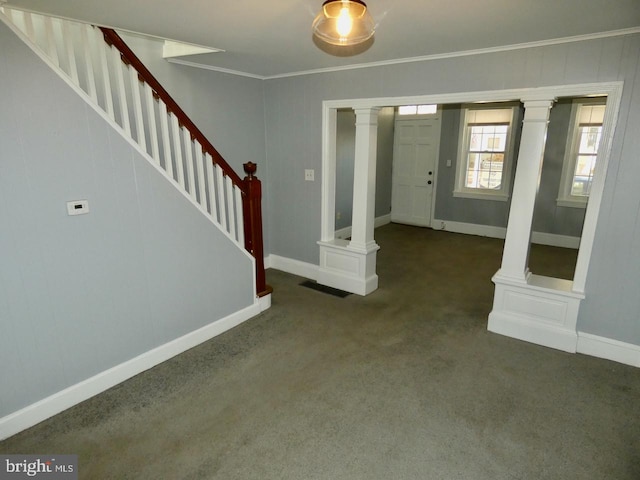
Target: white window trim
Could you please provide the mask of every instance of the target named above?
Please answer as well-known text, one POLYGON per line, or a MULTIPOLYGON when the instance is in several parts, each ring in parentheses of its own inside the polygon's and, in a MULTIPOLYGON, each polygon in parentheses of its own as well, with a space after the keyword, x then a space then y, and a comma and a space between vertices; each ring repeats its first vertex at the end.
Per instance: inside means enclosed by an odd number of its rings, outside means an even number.
POLYGON ((459 135, 458 150, 456 164, 456 180, 453 195, 454 197, 465 198, 490 200, 495 201, 508 201, 510 193, 511 183, 511 172, 513 171, 514 157, 514 145, 513 136, 514 126, 519 108, 519 103, 510 102, 508 103, 495 103, 479 105, 475 104, 470 104, 462 105, 462 112, 459 130, 459 135), (509 108, 512 110, 508 136, 505 151, 505 163, 502 180, 502 185, 500 190, 478 189, 469 188, 464 186, 464 180, 466 176, 466 153, 468 141, 467 140, 467 113, 469 110, 488 109, 499 109, 504 109, 509 108))
MULTIPOLYGON (((578 139, 577 134, 577 121, 579 110, 582 105, 606 105, 606 97, 596 97, 592 98, 586 98, 576 99, 572 102, 572 106, 564 158, 557 201, 557 206, 575 208, 586 208, 589 196, 581 196, 571 195, 571 190, 577 158, 576 151, 578 139)), ((600 155, 599 151, 596 160, 596 166, 600 155)))

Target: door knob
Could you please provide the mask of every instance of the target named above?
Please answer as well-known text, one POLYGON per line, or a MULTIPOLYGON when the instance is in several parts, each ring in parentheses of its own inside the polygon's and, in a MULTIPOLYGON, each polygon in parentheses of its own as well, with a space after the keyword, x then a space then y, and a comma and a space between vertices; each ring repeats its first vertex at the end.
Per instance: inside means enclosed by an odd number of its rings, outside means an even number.
POLYGON ((432 175, 432 173, 434 172, 430 171, 429 170, 428 175, 432 175))
POLYGON ((432 183, 432 181, 430 180, 426 183, 429 185, 433 184, 432 183))

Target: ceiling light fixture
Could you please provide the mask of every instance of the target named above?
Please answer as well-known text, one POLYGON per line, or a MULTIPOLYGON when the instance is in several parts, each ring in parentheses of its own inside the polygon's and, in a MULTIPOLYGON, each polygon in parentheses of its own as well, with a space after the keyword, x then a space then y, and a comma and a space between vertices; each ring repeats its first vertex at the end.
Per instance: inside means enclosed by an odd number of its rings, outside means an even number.
POLYGON ((323 4, 321 10, 315 18, 312 25, 313 34, 318 38, 327 43, 340 46, 350 46, 359 44, 364 42, 373 36, 375 29, 375 25, 365 3, 360 0, 326 0, 323 4))

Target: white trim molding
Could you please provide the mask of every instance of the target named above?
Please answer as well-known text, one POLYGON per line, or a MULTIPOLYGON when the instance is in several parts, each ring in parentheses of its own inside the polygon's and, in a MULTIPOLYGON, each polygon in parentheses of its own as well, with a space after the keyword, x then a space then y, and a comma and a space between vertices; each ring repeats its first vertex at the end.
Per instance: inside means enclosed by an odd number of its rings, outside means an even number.
POLYGON ((271 268, 295 275, 314 280, 317 280, 319 267, 316 265, 301 261, 285 257, 279 256, 271 253, 265 260, 265 268, 271 268))
POLYGON ((582 332, 578 332, 577 347, 577 353, 584 354, 617 362, 636 367, 640 367, 640 346, 582 332))
POLYGON ((320 253, 320 265, 317 279, 318 283, 349 292, 364 296, 376 290, 378 286, 378 277, 376 273, 376 255, 380 247, 374 243, 366 245, 364 248, 354 247, 351 243, 344 240, 334 239, 333 241, 325 242, 319 241, 320 253))
POLYGON ((499 272, 491 279, 496 284, 493 308, 488 319, 488 330, 497 333, 533 343, 569 352, 575 353, 577 342, 576 324, 579 306, 584 295, 573 292, 571 281, 529 274, 526 282, 517 281, 510 277, 502 277, 499 272))
POLYGON ((254 304, 241 310, 180 337, 78 383, 4 417, 0 418, 0 441, 41 422, 120 383, 231 329, 260 313, 261 309, 260 303, 257 299, 254 304))
MULTIPOLYGON (((450 221, 446 220, 434 219, 432 223, 434 229, 442 230, 450 232, 489 237, 492 238, 504 239, 506 234, 506 227, 501 227, 450 221)), ((545 245, 565 248, 578 249, 580 244, 580 237, 541 232, 532 232, 531 242, 535 244, 545 245)))

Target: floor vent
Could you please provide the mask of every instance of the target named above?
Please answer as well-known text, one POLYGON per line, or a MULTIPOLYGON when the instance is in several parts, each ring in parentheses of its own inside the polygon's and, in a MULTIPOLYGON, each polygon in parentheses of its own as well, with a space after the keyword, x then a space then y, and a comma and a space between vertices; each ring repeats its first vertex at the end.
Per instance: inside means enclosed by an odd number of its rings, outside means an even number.
POLYGON ((351 294, 348 292, 327 286, 318 284, 317 282, 309 280, 300 283, 300 285, 317 291, 325 293, 342 298, 346 297, 351 294))

